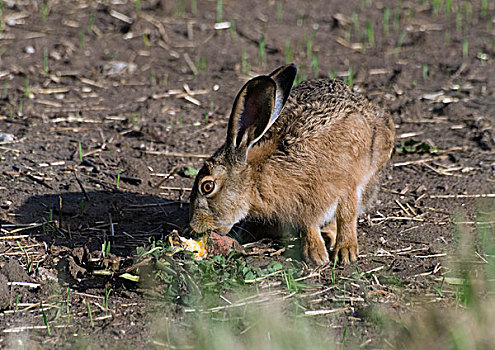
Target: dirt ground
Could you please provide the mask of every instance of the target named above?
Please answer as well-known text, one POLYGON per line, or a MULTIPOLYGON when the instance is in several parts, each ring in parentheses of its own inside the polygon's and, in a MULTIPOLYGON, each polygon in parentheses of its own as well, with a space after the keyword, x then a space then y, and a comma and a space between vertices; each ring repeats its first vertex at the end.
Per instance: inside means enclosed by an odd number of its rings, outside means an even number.
MULTIPOLYGON (((159 303, 130 280, 93 273, 104 268, 121 272, 135 262, 136 247, 144 247, 187 225, 188 199, 193 180, 188 167, 200 168, 203 159, 222 144, 233 99, 248 77, 264 74, 291 60, 299 69, 298 79, 338 77, 392 114, 396 124, 396 149, 382 183, 376 207, 359 222, 360 257, 357 263, 336 271, 344 279, 356 270, 368 272, 369 284, 348 283, 346 293, 365 297, 349 303, 339 316, 325 318, 339 335, 348 324, 357 343, 369 348, 383 346, 378 328, 363 321, 358 311, 368 305, 367 295, 378 295, 388 310, 404 311, 408 307, 404 295, 426 301, 436 299, 434 288, 449 270, 444 263, 455 247, 455 222, 463 222, 469 227, 494 192, 495 176, 495 41, 494 2, 454 1, 452 10, 433 1, 182 1, 81 0, 77 1, 0 1, 0 347, 13 348, 27 344, 63 348, 85 336, 105 347, 159 347, 153 319, 159 303), (47 336, 40 306, 55 311, 53 299, 65 295, 69 289, 73 317, 69 326, 52 311, 52 336, 47 336), (106 288, 112 288, 110 314, 104 314, 102 304, 106 288), (95 329, 88 322, 88 304, 94 309, 95 329), (111 241, 110 254, 102 258, 102 243, 111 241)), ((334 269, 302 270, 312 283, 330 286, 334 269)), ((319 304, 305 304, 306 310, 333 308, 334 291, 321 289, 319 304)), ((249 257, 248 263, 263 267, 272 260, 285 261, 284 255, 249 257)), ((267 241, 261 245, 292 250, 286 243, 267 241)))

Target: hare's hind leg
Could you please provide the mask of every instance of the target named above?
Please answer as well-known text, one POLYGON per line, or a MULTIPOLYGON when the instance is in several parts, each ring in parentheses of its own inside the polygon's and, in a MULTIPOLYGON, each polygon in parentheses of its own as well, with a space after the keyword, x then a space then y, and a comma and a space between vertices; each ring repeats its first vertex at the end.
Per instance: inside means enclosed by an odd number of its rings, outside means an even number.
POLYGON ((322 265, 329 262, 329 257, 327 249, 319 228, 318 226, 311 226, 302 229, 302 254, 304 259, 308 264, 313 265, 322 265))
POLYGON ((346 264, 357 259, 358 253, 357 228, 357 221, 359 208, 358 197, 356 191, 351 191, 347 197, 343 197, 339 202, 336 213, 337 230, 335 246, 332 252, 331 258, 333 262, 336 257, 342 264, 346 264))

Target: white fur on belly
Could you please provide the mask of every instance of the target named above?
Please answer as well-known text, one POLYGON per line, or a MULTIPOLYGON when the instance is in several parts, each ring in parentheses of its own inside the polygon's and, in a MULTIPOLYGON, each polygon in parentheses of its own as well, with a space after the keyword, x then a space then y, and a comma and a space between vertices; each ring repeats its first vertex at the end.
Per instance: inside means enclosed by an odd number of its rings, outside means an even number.
POLYGON ((337 206, 337 201, 335 201, 326 211, 323 216, 320 220, 320 225, 321 227, 331 222, 335 218, 335 214, 337 206))

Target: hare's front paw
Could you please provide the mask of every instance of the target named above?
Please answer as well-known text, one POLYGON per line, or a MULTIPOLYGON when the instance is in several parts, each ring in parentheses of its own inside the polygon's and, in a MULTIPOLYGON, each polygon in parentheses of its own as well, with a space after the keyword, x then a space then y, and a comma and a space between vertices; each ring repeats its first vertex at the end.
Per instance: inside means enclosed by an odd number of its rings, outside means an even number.
POLYGON ((331 255, 331 261, 335 261, 335 258, 339 262, 345 265, 357 260, 358 252, 358 246, 357 242, 347 242, 341 244, 337 243, 331 255))
POLYGON ((302 248, 303 259, 310 265, 315 265, 317 266, 325 264, 329 262, 329 255, 324 242, 321 236, 320 232, 318 228, 309 230, 303 237, 302 248))

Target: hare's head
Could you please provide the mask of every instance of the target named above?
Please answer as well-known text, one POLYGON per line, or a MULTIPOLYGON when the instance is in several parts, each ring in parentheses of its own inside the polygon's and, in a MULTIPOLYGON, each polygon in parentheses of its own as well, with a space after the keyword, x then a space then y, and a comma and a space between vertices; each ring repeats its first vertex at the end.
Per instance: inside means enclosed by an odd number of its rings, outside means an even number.
POLYGON ((288 65, 279 68, 268 76, 259 76, 247 82, 236 97, 230 117, 225 144, 209 159, 205 163, 196 177, 190 200, 190 227, 197 233, 203 233, 209 231, 216 231, 222 234, 226 234, 234 224, 246 217, 250 209, 251 197, 256 185, 252 177, 252 170, 247 161, 247 157, 249 150, 265 133, 278 117, 289 95, 296 73, 296 68, 292 65, 288 65))

